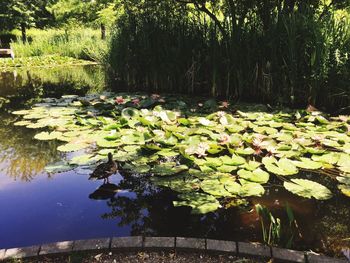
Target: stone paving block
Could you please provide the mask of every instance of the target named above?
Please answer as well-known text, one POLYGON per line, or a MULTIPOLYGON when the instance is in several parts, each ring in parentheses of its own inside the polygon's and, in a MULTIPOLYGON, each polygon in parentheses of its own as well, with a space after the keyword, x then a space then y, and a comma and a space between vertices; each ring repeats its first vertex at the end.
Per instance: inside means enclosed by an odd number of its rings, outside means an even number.
POLYGON ((236 242, 232 241, 215 240, 211 239, 207 239, 206 241, 207 245, 207 250, 216 251, 227 252, 232 253, 236 253, 237 251, 236 242))
POLYGON ((240 255, 245 255, 261 257, 266 257, 270 258, 271 256, 271 252, 270 247, 263 245, 255 243, 239 242, 238 243, 238 251, 240 255))
POLYGON ((144 247, 147 248, 175 248, 175 238, 173 237, 145 237, 144 243, 144 247))
POLYGON ((62 241, 64 242, 59 242, 46 244, 42 245, 40 250, 39 255, 53 254, 60 253, 70 252, 72 251, 74 242, 72 241, 62 241))
POLYGON ((92 250, 108 250, 110 245, 110 238, 103 238, 101 239, 94 239, 80 240, 74 241, 73 251, 92 250))
POLYGON ((272 250, 272 254, 273 258, 279 262, 279 261, 288 262, 293 262, 304 263, 305 261, 305 255, 303 251, 298 251, 280 248, 273 247, 272 250))
POLYGON ((140 236, 134 236, 130 237, 117 237, 112 239, 111 247, 112 249, 115 248, 115 249, 122 248, 142 248, 143 244, 143 238, 140 236))
POLYGON ((4 257, 4 259, 15 258, 20 258, 37 256, 39 252, 40 246, 31 246, 29 247, 6 249, 4 257))
POLYGON ((323 255, 319 255, 312 253, 308 252, 307 254, 307 258, 309 263, 348 263, 349 261, 345 259, 340 259, 329 257, 327 257, 323 255))
POLYGON ((6 249, 5 251, 5 249, 1 249, 0 252, 0 261, 4 259, 6 249))
POLYGON ((196 249, 205 250, 205 239, 195 238, 191 238, 177 237, 176 240, 176 248, 183 249, 196 249))

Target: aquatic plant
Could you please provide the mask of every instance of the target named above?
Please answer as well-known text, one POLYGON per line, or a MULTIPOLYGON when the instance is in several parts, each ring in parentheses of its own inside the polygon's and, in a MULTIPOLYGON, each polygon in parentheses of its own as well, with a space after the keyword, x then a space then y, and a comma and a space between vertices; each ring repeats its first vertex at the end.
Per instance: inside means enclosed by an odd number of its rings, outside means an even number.
POLYGON ((263 240, 266 244, 270 246, 277 245, 281 245, 287 248, 291 248, 296 234, 300 235, 298 227, 293 211, 287 202, 285 207, 288 221, 283 223, 280 218, 275 217, 269 210, 269 209, 259 204, 255 204, 255 209, 259 217, 261 225, 263 240))
POLYGON ((43 141, 55 140, 63 142, 56 149, 64 153, 74 152, 73 156, 67 160, 47 167, 48 172, 53 173, 78 168, 91 169, 111 152, 123 170, 151 176, 151 182, 160 187, 166 187, 178 192, 178 200, 174 201, 174 206, 191 206, 193 213, 205 213, 217 210, 225 200, 240 200, 253 196, 262 196, 265 192, 265 187, 272 182, 284 182, 278 185, 301 197, 322 200, 330 199, 337 190, 324 185, 329 177, 341 192, 349 197, 350 177, 350 155, 349 116, 330 117, 319 112, 277 112, 271 113, 245 110, 232 112, 232 108, 221 109, 221 104, 211 101, 203 102, 169 96, 155 96, 106 93, 102 95, 89 95, 82 97, 75 95, 66 95, 59 99, 49 98, 29 109, 12 112, 20 118, 13 124, 33 129, 42 129, 34 138, 43 141))
POLYGON ((255 208, 259 216, 261 224, 263 236, 263 239, 266 244, 271 246, 279 243, 281 236, 281 222, 280 218, 275 218, 272 214, 267 208, 262 206, 258 203, 255 207, 255 208))

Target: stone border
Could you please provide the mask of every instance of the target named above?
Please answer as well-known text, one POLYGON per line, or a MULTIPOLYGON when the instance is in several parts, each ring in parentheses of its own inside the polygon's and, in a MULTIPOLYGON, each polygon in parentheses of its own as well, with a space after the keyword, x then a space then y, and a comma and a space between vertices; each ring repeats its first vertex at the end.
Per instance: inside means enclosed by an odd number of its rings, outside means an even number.
POLYGON ((105 251, 128 250, 171 250, 175 251, 185 250, 205 252, 232 254, 236 256, 243 256, 263 258, 267 259, 272 258, 277 262, 292 262, 323 263, 346 263, 350 261, 343 259, 338 259, 312 253, 266 246, 258 243, 246 242, 227 241, 210 239, 177 237, 152 237, 132 236, 130 237, 120 237, 67 241, 39 245, 27 247, 6 249, 0 249, 0 261, 16 258, 26 258, 44 255, 52 255, 64 253, 68 253, 86 251, 105 251))

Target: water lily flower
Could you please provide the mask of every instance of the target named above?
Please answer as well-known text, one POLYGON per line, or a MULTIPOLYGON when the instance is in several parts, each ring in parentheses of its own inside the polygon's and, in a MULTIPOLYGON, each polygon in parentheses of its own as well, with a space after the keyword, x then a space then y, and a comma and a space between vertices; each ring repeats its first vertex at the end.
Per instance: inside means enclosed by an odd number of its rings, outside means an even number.
POLYGON ((123 97, 119 96, 117 98, 116 96, 115 102, 118 104, 124 104, 125 103, 125 99, 124 101, 123 97))
POLYGON ((185 152, 187 154, 196 154, 199 156, 197 157, 202 157, 207 156, 206 151, 210 149, 210 146, 206 143, 205 142, 201 142, 196 146, 192 146, 186 149, 185 152))
POLYGON ((221 108, 228 108, 229 104, 230 106, 229 102, 225 101, 222 101, 220 107, 221 108))
POLYGON ((226 144, 231 142, 231 137, 226 133, 221 133, 219 139, 219 144, 226 144))
POLYGON ((132 102, 133 104, 139 106, 140 104, 140 99, 136 98, 137 99, 133 99, 132 102))
POLYGON ((218 111, 217 114, 218 117, 220 118, 225 116, 227 114, 223 111, 218 111))

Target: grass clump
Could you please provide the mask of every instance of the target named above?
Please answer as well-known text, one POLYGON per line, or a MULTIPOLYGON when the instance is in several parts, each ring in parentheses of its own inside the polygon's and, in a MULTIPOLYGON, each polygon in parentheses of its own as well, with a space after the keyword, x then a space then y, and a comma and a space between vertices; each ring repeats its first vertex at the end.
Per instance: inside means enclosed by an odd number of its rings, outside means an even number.
POLYGON ((101 39, 99 30, 88 28, 80 28, 52 29, 42 30, 33 28, 27 31, 28 39, 27 43, 22 43, 20 37, 20 32, 14 32, 17 36, 17 41, 11 43, 11 46, 14 50, 16 57, 27 57, 51 55, 96 61, 102 62, 108 49, 108 40, 103 40, 101 39))

